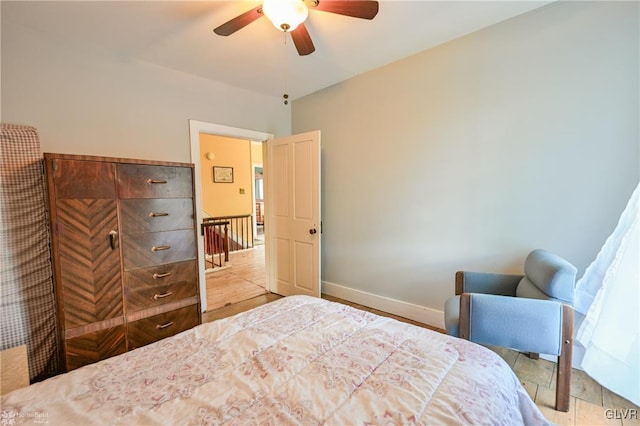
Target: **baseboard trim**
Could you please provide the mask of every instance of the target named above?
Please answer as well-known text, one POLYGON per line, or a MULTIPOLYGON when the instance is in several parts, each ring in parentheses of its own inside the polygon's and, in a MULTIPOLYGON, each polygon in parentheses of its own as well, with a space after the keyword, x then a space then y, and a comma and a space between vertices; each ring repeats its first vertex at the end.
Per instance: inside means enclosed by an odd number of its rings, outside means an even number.
POLYGON ((322 293, 389 313, 419 322, 434 327, 444 330, 444 312, 418 305, 350 288, 326 281, 321 281, 322 293))

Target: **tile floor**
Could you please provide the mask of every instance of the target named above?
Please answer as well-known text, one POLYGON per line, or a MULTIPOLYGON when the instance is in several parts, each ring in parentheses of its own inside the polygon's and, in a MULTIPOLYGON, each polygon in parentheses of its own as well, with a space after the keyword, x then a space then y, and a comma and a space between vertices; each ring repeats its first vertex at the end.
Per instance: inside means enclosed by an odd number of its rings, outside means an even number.
POLYGON ((566 413, 553 410, 555 403, 555 387, 556 363, 542 359, 534 360, 530 359, 527 355, 503 348, 489 347, 502 357, 512 368, 529 394, 548 420, 559 425, 640 425, 640 408, 603 387, 581 370, 573 369, 571 383, 570 411, 566 413))

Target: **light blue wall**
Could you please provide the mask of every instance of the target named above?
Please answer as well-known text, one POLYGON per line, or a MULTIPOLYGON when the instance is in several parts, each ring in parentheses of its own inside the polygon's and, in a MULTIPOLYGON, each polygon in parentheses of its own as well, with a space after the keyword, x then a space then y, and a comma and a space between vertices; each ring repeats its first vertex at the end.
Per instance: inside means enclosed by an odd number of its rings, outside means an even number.
POLYGON ((639 129, 639 2, 558 2, 354 78, 292 102, 292 130, 296 133, 317 129, 322 130, 323 180, 323 209, 322 280, 329 283, 438 310, 454 289, 453 276, 457 269, 520 272, 523 259, 532 248, 547 248, 569 259, 582 271, 594 258, 614 226, 640 176, 639 129))

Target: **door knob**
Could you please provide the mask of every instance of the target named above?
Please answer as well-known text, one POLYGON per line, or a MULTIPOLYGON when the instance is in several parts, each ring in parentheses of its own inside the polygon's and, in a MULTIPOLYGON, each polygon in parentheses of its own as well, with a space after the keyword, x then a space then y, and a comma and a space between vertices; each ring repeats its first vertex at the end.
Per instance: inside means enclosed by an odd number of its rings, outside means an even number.
POLYGON ((309 230, 309 233, 312 235, 317 233, 317 230, 314 228, 313 228, 309 230))

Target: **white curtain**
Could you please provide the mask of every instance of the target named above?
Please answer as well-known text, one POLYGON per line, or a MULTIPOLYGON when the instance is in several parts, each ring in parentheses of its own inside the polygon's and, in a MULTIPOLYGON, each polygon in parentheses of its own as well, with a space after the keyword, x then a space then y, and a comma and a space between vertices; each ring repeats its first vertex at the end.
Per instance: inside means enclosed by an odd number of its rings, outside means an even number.
POLYGON ((607 240, 595 260, 586 270, 582 278, 577 282, 575 308, 578 313, 585 316, 577 330, 576 339, 583 348, 583 358, 579 366, 602 385, 637 405, 640 405, 640 280, 639 272, 640 266, 640 227, 639 186, 637 186, 614 231, 607 240))

